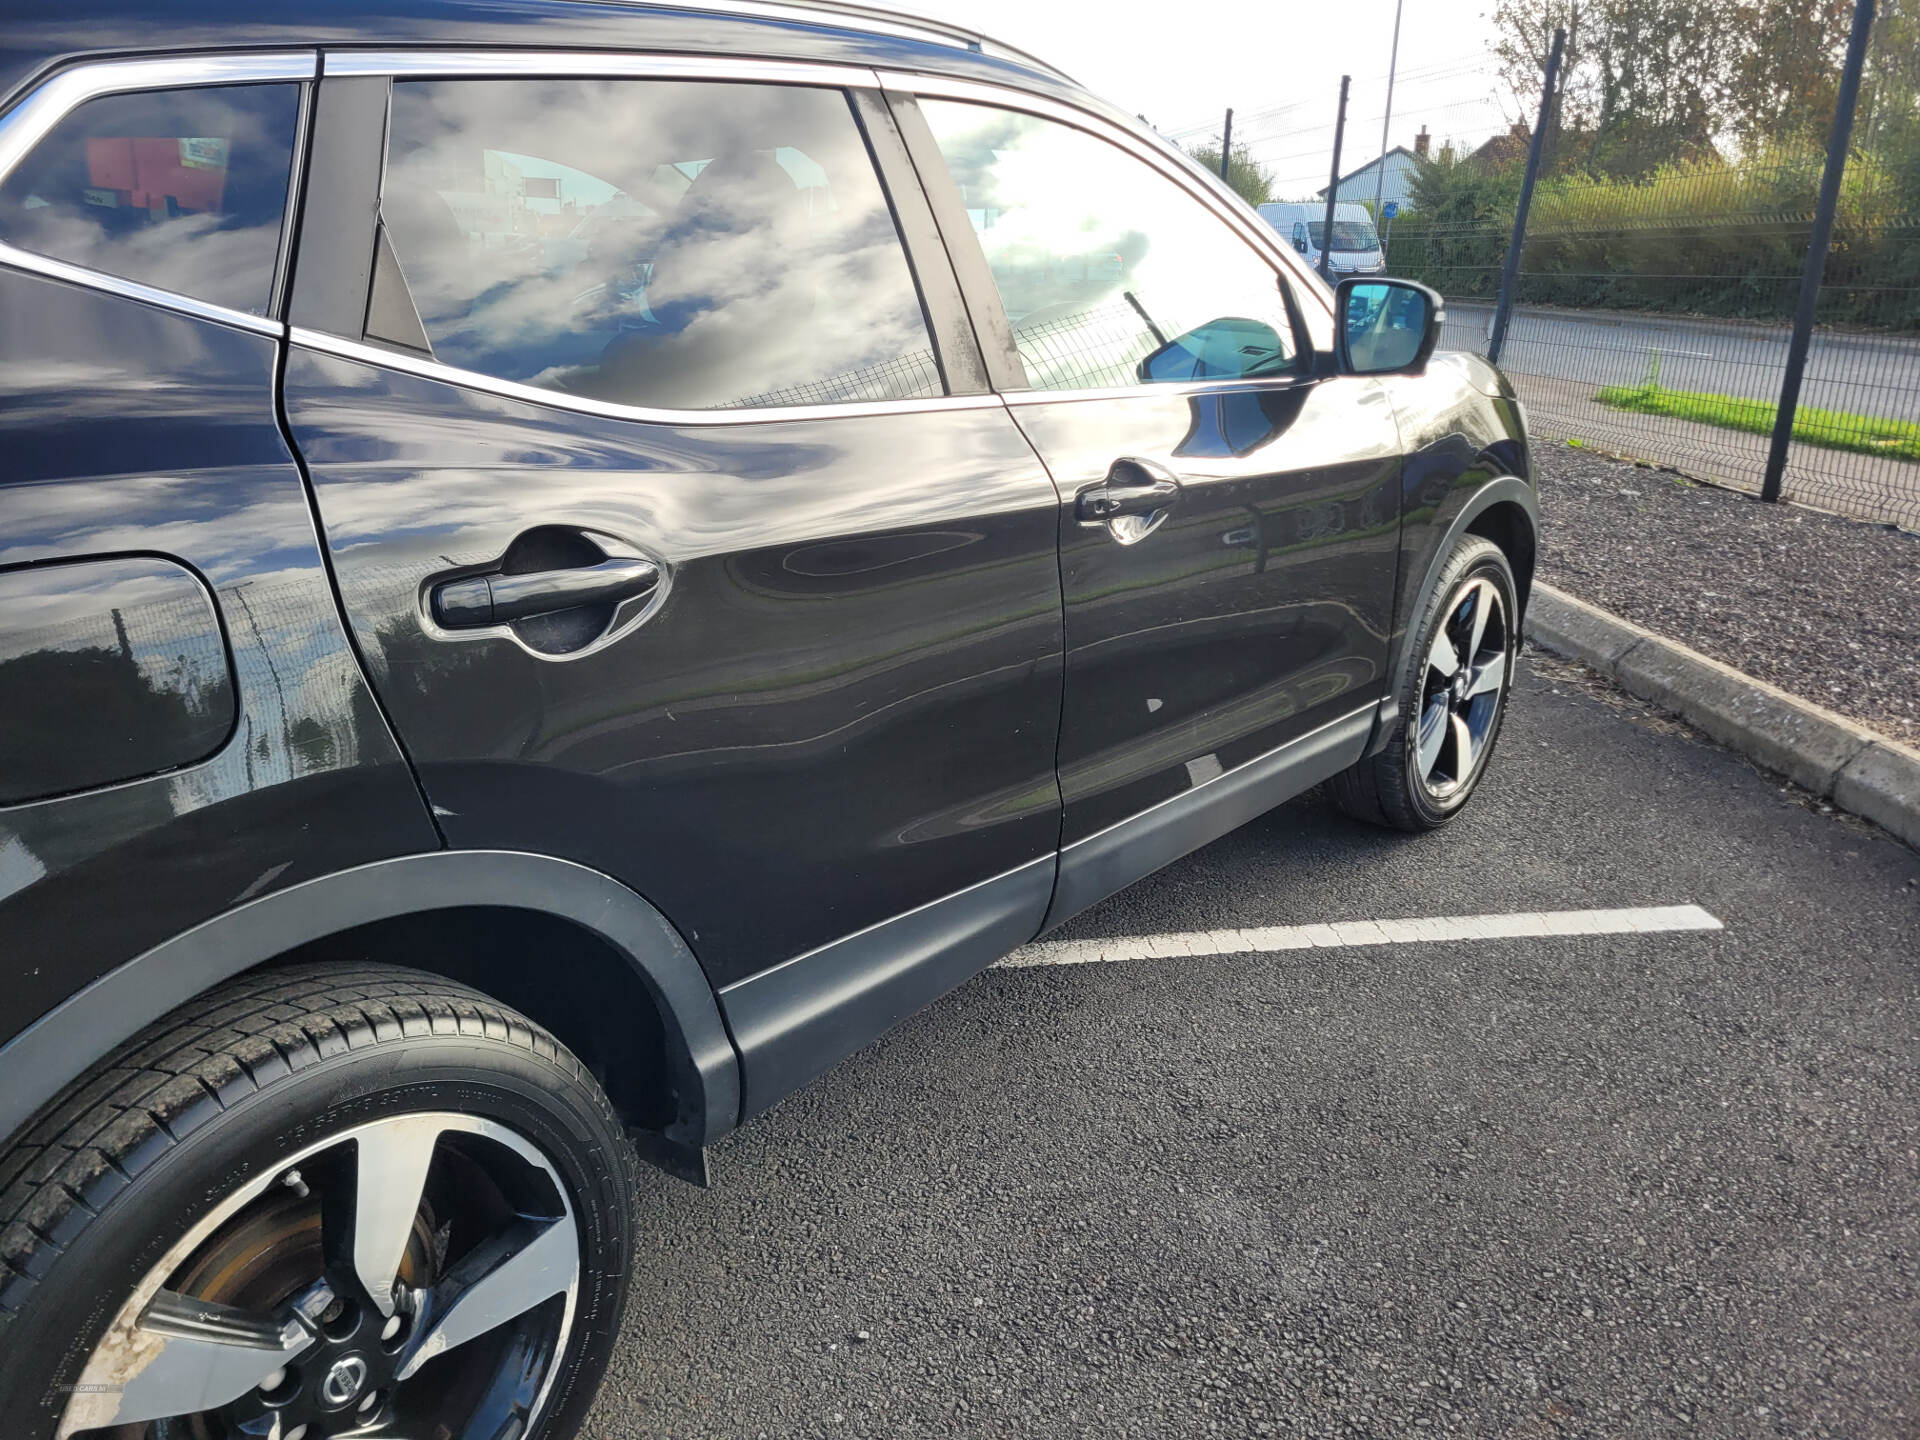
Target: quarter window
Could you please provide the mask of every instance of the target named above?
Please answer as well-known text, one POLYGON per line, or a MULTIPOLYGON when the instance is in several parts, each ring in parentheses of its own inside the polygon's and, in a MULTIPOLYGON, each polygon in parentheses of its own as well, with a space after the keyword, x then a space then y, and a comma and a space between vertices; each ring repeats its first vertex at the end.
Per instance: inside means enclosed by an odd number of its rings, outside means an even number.
POLYGON ((67 116, 0 186, 0 239, 17 248, 239 311, 264 316, 270 301, 291 171, 300 87, 293 84, 254 84, 119 94, 93 99, 67 116))
POLYGON ((971 103, 921 99, 921 107, 962 195, 1008 315, 1029 382, 1035 388, 1064 389, 1284 375, 1294 371, 1296 351, 1281 281, 1273 267, 1191 194, 1153 168, 1085 131, 1026 114, 971 103))
POLYGON ((833 403, 933 396, 943 390, 918 296, 892 215, 846 94, 832 89, 722 82, 521 80, 402 81, 394 86, 387 172, 381 207, 386 243, 421 323, 396 322, 377 283, 369 335, 427 349, 443 363, 560 392, 640 407, 705 408, 833 403))

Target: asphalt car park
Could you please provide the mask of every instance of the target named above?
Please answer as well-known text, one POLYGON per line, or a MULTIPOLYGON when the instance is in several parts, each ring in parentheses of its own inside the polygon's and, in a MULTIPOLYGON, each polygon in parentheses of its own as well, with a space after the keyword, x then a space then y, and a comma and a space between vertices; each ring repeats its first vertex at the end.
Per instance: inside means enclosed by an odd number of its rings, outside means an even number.
POLYGON ((1553 662, 1528 657, 1491 779, 1457 825, 1425 839, 1362 829, 1310 794, 1079 916, 1055 942, 1420 918, 1697 905, 1722 928, 1372 944, 995 968, 718 1147, 711 1192, 646 1175, 634 1304, 588 1433, 597 1436, 1021 1435, 1901 1436, 1920 1426, 1920 856, 1553 662))

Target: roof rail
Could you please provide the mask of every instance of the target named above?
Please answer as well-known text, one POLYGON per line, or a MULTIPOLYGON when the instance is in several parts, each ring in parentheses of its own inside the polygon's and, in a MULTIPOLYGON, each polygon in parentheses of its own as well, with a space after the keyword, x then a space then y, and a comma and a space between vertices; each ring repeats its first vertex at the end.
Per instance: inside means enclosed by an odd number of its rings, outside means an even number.
MULTIPOLYGON (((1077 83, 1058 68, 1022 50, 999 41, 969 27, 944 20, 847 0, 650 0, 661 7, 793 21, 836 24, 844 28, 944 44, 1015 62, 1070 84, 1077 83)), ((623 0, 623 3, 649 3, 649 0, 623 0)))

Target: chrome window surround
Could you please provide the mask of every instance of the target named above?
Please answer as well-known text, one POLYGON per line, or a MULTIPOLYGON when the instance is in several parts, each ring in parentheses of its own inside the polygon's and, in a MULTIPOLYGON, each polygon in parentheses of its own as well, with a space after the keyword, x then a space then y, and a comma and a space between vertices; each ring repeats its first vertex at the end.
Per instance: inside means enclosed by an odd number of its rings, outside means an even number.
POLYGON ((324 77, 389 77, 398 79, 639 77, 666 79, 733 80, 797 84, 836 88, 878 88, 878 74, 870 68, 837 64, 677 54, 604 51, 549 52, 530 50, 354 50, 329 47, 325 56, 324 77))
POLYGON ((1003 398, 990 394, 847 402, 834 404, 706 409, 671 409, 635 406, 583 397, 496 377, 377 345, 295 326, 289 335, 293 344, 312 351, 514 400, 609 418, 681 426, 728 425, 956 410, 999 408, 1003 398))
MULTIPOLYGON (((308 50, 105 61, 80 65, 51 75, 0 118, 0 183, 71 112, 89 100, 118 93, 276 81, 311 82, 317 74, 317 51, 308 50)), ((0 264, 268 336, 281 337, 285 328, 280 322, 29 252, 0 241, 0 264)), ((306 107, 302 104, 273 293, 276 302, 284 280, 291 218, 299 190, 306 107)))

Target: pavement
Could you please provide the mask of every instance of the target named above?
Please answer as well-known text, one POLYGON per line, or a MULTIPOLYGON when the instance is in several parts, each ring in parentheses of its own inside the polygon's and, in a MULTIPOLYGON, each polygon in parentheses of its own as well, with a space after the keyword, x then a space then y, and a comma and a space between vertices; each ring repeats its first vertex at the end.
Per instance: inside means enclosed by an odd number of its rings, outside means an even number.
POLYGON ((1456 826, 1420 839, 1355 826, 1315 795, 1296 800, 1082 915, 1048 940, 1067 943, 1203 932, 1332 934, 1298 949, 994 968, 718 1146, 708 1192, 650 1174, 639 1183, 646 1225, 628 1323, 588 1432, 591 1436, 1371 1436, 1914 1436, 1920 1411, 1920 856, 1562 662, 1530 653, 1489 781, 1456 826), (1363 921, 1696 906, 1723 927, 1558 935, 1475 921, 1368 945, 1363 921))
POLYGON ((1881 733, 1537 580, 1526 613, 1526 634, 1543 648, 1587 665, 1631 694, 1685 720, 1727 746, 1799 784, 1816 797, 1876 823, 1910 845, 1920 846, 1920 752, 1881 733))

